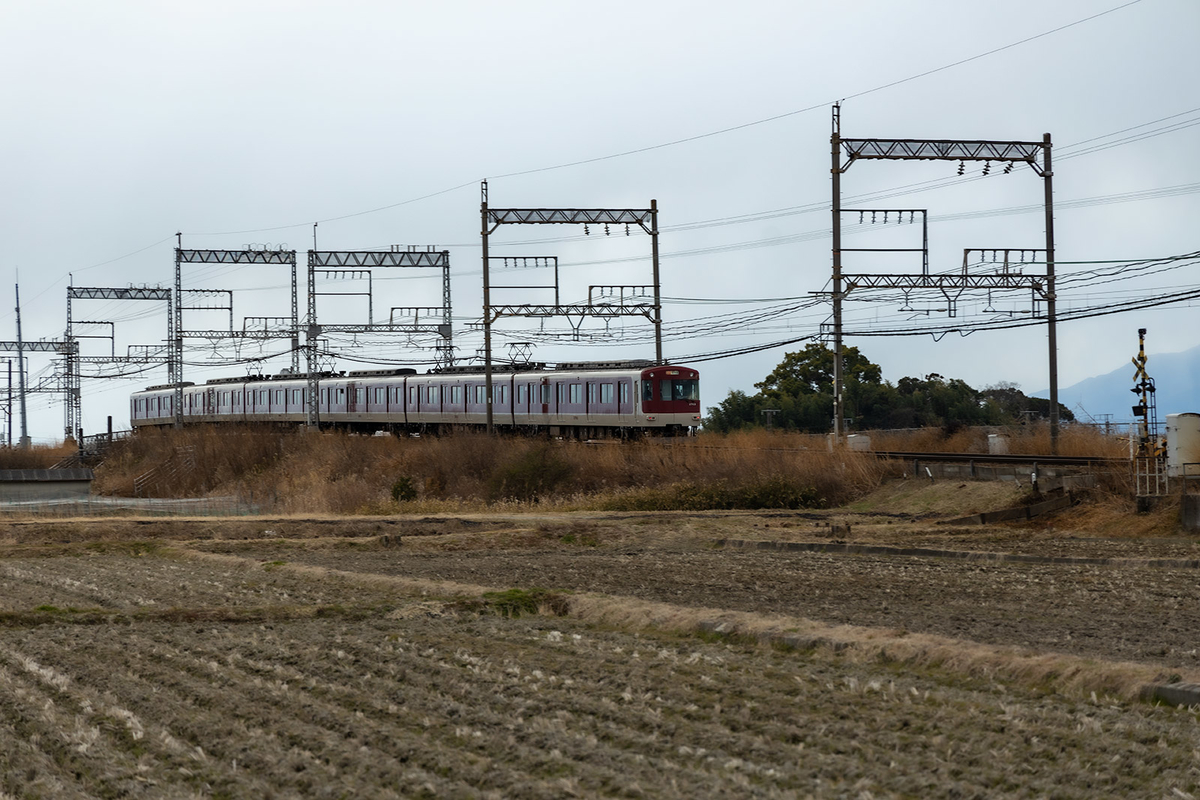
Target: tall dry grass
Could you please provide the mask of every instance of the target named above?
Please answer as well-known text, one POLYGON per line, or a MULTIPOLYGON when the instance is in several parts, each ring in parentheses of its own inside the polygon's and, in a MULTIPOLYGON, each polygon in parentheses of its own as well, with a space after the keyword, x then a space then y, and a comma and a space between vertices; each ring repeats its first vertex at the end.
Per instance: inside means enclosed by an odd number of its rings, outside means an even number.
MULTIPOLYGON (((863 431, 870 437, 872 449, 879 451, 914 452, 988 453, 988 434, 998 434, 1007 437, 1009 453, 1025 455, 1047 455, 1053 452, 1049 423, 1035 423, 1030 425, 1016 425, 993 428, 971 427, 949 432, 940 428, 927 428, 910 431, 863 431)), ((1121 458, 1129 455, 1128 437, 1114 433, 1109 434, 1088 425, 1065 425, 1060 428, 1058 454, 1069 456, 1107 458, 1121 458)))
POLYGON ((76 452, 76 448, 69 445, 35 446, 25 450, 10 447, 0 448, 0 469, 47 469, 76 452))
POLYGON ((702 508, 831 506, 843 504, 879 485, 887 468, 867 453, 829 453, 822 438, 777 436, 765 431, 624 443, 599 444, 463 434, 433 438, 398 438, 246 428, 201 428, 142 432, 115 451, 98 471, 95 488, 105 494, 132 495, 137 477, 154 472, 156 481, 141 493, 159 496, 238 495, 282 513, 338 513, 443 510, 453 505, 501 503, 586 508, 702 508))

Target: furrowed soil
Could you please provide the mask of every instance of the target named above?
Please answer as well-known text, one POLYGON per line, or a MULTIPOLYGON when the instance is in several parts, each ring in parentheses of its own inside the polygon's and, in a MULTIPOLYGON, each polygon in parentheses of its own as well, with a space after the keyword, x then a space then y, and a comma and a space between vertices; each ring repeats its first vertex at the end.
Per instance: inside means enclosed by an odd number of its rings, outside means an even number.
POLYGON ((0 798, 191 797, 1193 797, 1200 793, 1200 710, 1140 702, 1136 689, 1146 683, 1198 680, 1200 546, 1190 537, 1109 535, 1071 527, 1090 511, 1025 526, 958 527, 937 521, 1012 499, 981 496, 927 511, 920 491, 884 503, 835 512, 462 515, 373 519, 75 520, 0 524, 0 798))

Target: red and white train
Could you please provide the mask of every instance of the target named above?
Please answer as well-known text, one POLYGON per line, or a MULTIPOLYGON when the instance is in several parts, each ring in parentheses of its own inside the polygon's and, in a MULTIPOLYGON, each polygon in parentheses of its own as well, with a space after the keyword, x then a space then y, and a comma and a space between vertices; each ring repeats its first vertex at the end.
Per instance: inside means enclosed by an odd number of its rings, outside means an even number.
MULTIPOLYGON (((503 430, 587 438, 636 434, 681 435, 701 424, 698 371, 689 367, 638 362, 590 362, 558 365, 554 370, 537 364, 493 368, 493 425, 503 430)), ((318 418, 321 426, 367 432, 438 432, 486 425, 486 378, 479 367, 453 367, 420 375, 410 369, 364 371, 322 376, 318 385, 318 418)), ((201 386, 185 382, 182 392, 183 423, 306 423, 308 384, 305 376, 285 375, 212 380, 201 386)), ((131 423, 134 428, 171 425, 176 421, 173 386, 153 386, 131 395, 131 423)))

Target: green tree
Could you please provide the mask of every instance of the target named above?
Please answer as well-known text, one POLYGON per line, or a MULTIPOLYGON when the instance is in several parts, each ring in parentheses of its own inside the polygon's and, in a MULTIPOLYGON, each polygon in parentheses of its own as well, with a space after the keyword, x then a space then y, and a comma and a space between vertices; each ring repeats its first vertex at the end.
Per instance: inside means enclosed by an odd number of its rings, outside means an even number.
MULTIPOLYGON (((932 373, 921 378, 903 377, 895 385, 882 380, 881 368, 867 359, 855 346, 843 349, 843 384, 846 416, 858 430, 939 426, 949 430, 965 425, 1007 424, 1015 419, 1044 418, 1049 414, 1049 401, 1025 396, 1015 384, 1001 383, 980 392, 961 380, 932 373)), ((802 350, 786 354, 781 362, 761 382, 755 383, 756 395, 735 391, 710 410, 704 425, 711 431, 726 432, 766 425, 765 409, 774 409, 772 424, 774 428, 820 433, 832 429, 834 352, 820 344, 809 344, 802 350)), ((1075 419, 1069 410, 1060 404, 1060 418, 1066 422, 1075 419)))
MULTIPOLYGON (((1006 422, 1016 421, 1026 422, 1032 419, 1044 420, 1049 418, 1050 403, 1048 399, 1027 396, 1020 389, 1018 384, 1009 382, 1001 382, 985 388, 980 394, 989 403, 996 407, 999 417, 1006 422)), ((1059 418, 1064 421, 1074 421, 1075 417, 1071 410, 1059 403, 1059 418)))
MULTIPOLYGON (((711 407, 704 427, 720 433, 765 425, 764 409, 776 409, 772 424, 775 428, 819 433, 830 430, 833 411, 833 377, 834 355, 831 349, 819 344, 809 344, 801 351, 785 354, 784 358, 764 380, 755 384, 758 394, 750 395, 735 390, 716 407, 711 407)), ((871 362, 854 347, 843 348, 843 375, 848 417, 859 413, 859 405, 868 397, 873 398, 887 386, 881 382, 881 368, 871 362)))
MULTIPOLYGON (((809 344, 801 351, 785 354, 784 358, 764 380, 754 385, 765 395, 776 395, 827 394, 832 398, 834 374, 834 352, 822 344, 809 344)), ((878 384, 881 380, 881 368, 865 358, 856 347, 843 348, 843 381, 845 386, 853 382, 878 384)))

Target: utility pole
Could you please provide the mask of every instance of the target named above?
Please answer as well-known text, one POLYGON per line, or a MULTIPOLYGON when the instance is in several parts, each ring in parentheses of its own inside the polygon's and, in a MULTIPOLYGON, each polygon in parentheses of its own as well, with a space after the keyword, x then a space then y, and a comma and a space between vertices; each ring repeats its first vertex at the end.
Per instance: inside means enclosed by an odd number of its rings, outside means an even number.
POLYGON ((489 236, 491 231, 488 207, 488 183, 486 179, 481 182, 481 228, 482 250, 482 275, 485 378, 486 410, 486 431, 489 436, 494 434, 494 408, 492 399, 493 385, 493 370, 491 354, 491 326, 492 322, 490 292, 489 255, 489 236))
POLYGON ((1051 452, 1057 455, 1060 432, 1056 326, 1057 319, 1056 310, 1055 257, 1051 152, 1052 146, 1051 134, 1046 132, 1043 138, 1043 163, 1041 172, 1044 179, 1044 207, 1045 219, 1046 283, 1045 292, 1047 316, 1050 415, 1051 452))
POLYGON ((834 395, 833 424, 834 442, 840 444, 844 431, 843 379, 842 282, 841 221, 841 192, 840 183, 841 173, 840 104, 833 105, 831 145, 832 167, 832 283, 834 357, 834 395))
POLYGON ((26 391, 26 385, 23 353, 24 349, 21 324, 21 314, 19 296, 19 283, 15 285, 16 308, 16 323, 18 347, 17 352, 19 383, 20 424, 21 434, 19 444, 19 449, 26 450, 30 449, 31 441, 28 435, 27 420, 26 391))

